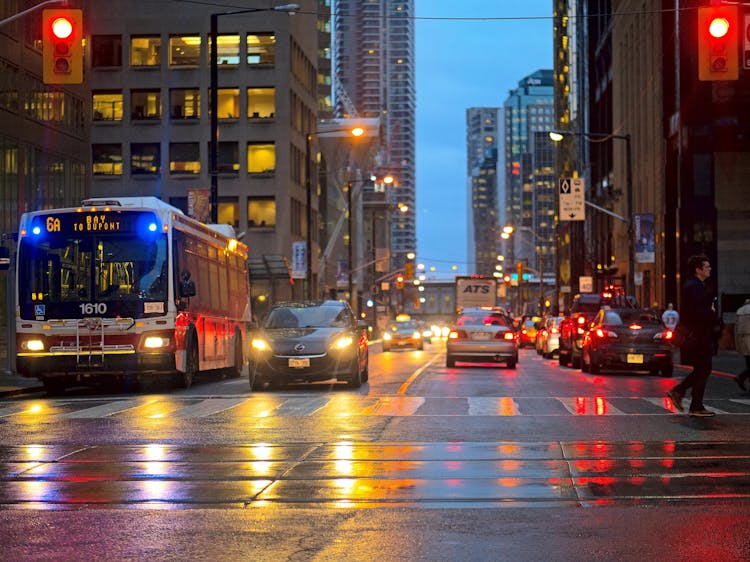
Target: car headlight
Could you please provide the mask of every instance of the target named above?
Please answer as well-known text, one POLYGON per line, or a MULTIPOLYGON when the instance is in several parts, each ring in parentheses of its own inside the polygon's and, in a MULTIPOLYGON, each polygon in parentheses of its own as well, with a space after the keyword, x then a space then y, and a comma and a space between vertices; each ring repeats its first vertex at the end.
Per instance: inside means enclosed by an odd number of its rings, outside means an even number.
POLYGON ((391 335, 389 333, 385 333, 383 336, 383 339, 387 341, 392 339, 391 335))
POLYGON ((336 339, 331 347, 333 349, 342 350, 347 348, 351 346, 354 342, 353 337, 349 336, 341 336, 336 339))
POLYGON ((414 333, 413 331, 412 337, 415 339, 420 339, 421 337, 421 336, 420 332, 416 331, 414 333))
POLYGON ((169 346, 170 342, 169 338, 165 338, 160 336, 147 336, 144 341, 144 348, 153 349, 163 348, 169 346))
POLYGON ((251 342, 251 346, 254 350, 259 351, 266 351, 270 350, 270 344, 264 339, 258 338, 254 338, 251 342))

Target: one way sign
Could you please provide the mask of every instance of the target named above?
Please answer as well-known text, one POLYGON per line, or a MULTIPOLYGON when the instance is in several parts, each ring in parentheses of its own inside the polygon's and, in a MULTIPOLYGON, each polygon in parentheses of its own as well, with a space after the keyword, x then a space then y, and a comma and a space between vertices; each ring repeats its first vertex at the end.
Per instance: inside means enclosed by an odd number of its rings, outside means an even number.
POLYGON ((559 178, 559 220, 564 221, 581 221, 585 220, 585 184, 583 178, 559 178))

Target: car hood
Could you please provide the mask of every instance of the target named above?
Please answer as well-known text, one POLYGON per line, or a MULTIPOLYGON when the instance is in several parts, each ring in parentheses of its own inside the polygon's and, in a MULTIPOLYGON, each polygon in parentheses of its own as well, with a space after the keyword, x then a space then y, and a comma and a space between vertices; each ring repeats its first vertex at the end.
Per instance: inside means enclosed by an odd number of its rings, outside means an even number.
POLYGON ((286 355, 309 355, 326 353, 335 340, 341 336, 354 336, 351 332, 341 328, 283 328, 281 329, 267 329, 262 332, 271 345, 274 353, 286 355))

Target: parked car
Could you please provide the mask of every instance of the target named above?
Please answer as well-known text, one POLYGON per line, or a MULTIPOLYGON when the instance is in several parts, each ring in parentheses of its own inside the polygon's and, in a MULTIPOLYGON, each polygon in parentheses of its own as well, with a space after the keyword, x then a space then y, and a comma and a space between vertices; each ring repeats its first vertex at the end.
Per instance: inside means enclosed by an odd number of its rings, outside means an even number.
POLYGON ((446 344, 446 367, 455 367, 457 361, 466 362, 505 362, 508 368, 515 368, 518 361, 518 337, 513 328, 513 320, 503 311, 492 308, 468 308, 463 310, 449 334, 446 344))
POLYGON ((424 346, 422 331, 415 321, 409 320, 410 321, 394 322, 389 325, 383 335, 383 351, 389 351, 394 348, 402 348, 407 347, 419 350, 422 350, 424 346))
POLYGON ((607 307, 598 312, 584 338, 582 353, 582 371, 587 372, 598 373, 603 369, 634 370, 648 370, 653 376, 661 372, 662 376, 671 377, 673 373, 672 352, 670 341, 672 334, 671 330, 665 328, 655 311, 643 309, 611 309, 607 307))
POLYGON ((267 385, 275 387, 298 381, 319 381, 334 378, 346 382, 351 388, 357 388, 368 379, 368 351, 367 326, 365 322, 357 321, 349 305, 342 301, 301 302, 278 303, 272 307, 262 325, 252 336, 249 355, 250 384, 255 389, 262 389, 267 385))
POLYGON ((584 293, 575 295, 573 301, 570 312, 560 324, 559 357, 559 365, 564 366, 570 364, 575 368, 580 368, 581 354, 584 336, 591 322, 602 306, 612 306, 624 308, 634 308, 621 287, 611 287, 600 293, 584 293))
POLYGON ((550 358, 559 350, 560 336, 560 325, 564 319, 564 316, 550 316, 546 317, 541 328, 537 330, 536 346, 537 352, 545 358, 550 358))

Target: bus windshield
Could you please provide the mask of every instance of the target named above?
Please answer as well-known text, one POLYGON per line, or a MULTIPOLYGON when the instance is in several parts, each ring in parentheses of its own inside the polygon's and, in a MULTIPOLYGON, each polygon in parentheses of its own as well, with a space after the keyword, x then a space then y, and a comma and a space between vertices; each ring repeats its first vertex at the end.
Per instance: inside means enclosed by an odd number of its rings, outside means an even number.
POLYGON ((131 300, 166 301, 168 284, 167 271, 167 244, 166 233, 147 240, 132 236, 114 233, 100 233, 50 237, 42 240, 33 241, 23 238, 20 245, 18 261, 19 289, 19 304, 126 301, 131 300))

